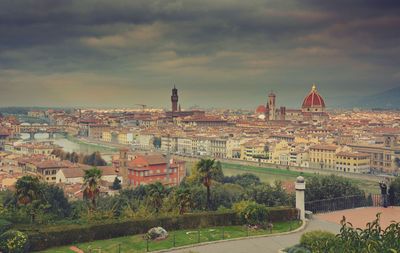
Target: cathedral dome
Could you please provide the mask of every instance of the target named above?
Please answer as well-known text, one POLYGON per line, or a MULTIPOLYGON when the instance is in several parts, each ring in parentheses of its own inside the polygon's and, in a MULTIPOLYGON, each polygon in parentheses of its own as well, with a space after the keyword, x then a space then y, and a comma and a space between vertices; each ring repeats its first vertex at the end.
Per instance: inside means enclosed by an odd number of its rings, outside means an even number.
POLYGON ((303 109, 312 108, 325 108, 325 104, 324 100, 317 90, 315 84, 314 84, 311 91, 305 98, 303 102, 302 107, 303 109))
POLYGON ((265 106, 263 105, 259 105, 256 110, 256 113, 259 114, 265 114, 266 112, 267 111, 265 106))

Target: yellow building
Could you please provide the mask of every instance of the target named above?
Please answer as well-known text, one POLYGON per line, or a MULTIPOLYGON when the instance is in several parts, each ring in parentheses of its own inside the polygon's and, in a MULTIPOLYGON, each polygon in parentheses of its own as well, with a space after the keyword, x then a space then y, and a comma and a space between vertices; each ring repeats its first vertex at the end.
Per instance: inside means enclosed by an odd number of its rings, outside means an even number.
POLYGON ((127 131, 123 131, 119 132, 117 136, 118 142, 120 144, 122 144, 127 145, 132 143, 133 141, 133 133, 131 133, 127 131))
POLYGON ((370 171, 370 154, 366 153, 352 152, 338 152, 336 155, 336 170, 345 172, 360 173, 366 173, 370 171))
POLYGON ((278 141, 280 142, 273 143, 269 145, 268 146, 269 158, 271 163, 284 165, 288 165, 289 161, 290 148, 288 142, 286 141, 278 141))
POLYGON ((370 164, 371 170, 389 173, 398 173, 400 169, 398 162, 400 158, 400 145, 397 140, 397 137, 389 134, 383 136, 384 138, 384 144, 349 144, 348 146, 352 148, 355 151, 366 153, 370 154, 370 164))
POLYGON ((268 159, 268 152, 266 148, 265 142, 258 141, 254 140, 243 143, 241 146, 241 159, 246 160, 256 160, 260 158, 263 159, 268 159))
POLYGON ((118 143, 121 144, 128 144, 128 142, 127 133, 125 132, 122 132, 118 133, 118 143))
POLYGON ((336 168, 336 151, 338 148, 338 146, 330 144, 319 144, 311 146, 310 146, 309 150, 310 166, 311 168, 326 169, 335 170, 336 168))
POLYGON ((102 134, 102 141, 109 142, 111 142, 112 138, 112 134, 111 131, 104 131, 102 134))

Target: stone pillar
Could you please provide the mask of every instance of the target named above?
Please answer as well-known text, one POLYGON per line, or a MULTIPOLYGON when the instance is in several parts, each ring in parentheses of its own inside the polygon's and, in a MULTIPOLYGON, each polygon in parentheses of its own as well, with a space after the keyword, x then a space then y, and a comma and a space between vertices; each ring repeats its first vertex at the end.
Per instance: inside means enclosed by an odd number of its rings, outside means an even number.
POLYGON ((30 140, 34 140, 35 138, 35 132, 30 132, 30 140))
POLYGON ((305 190, 305 181, 303 177, 302 176, 298 176, 295 183, 296 195, 296 208, 299 209, 300 213, 300 218, 301 220, 305 220, 305 196, 304 198, 305 190))

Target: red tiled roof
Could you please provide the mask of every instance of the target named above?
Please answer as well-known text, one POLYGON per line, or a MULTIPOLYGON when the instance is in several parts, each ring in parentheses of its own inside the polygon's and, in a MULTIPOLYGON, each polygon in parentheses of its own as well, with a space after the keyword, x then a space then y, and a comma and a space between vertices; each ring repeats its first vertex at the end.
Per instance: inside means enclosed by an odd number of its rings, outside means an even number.
POLYGON ((313 86, 313 88, 310 93, 306 96, 303 102, 302 108, 319 107, 325 107, 325 103, 323 99, 320 94, 319 94, 315 88, 315 86, 313 86))

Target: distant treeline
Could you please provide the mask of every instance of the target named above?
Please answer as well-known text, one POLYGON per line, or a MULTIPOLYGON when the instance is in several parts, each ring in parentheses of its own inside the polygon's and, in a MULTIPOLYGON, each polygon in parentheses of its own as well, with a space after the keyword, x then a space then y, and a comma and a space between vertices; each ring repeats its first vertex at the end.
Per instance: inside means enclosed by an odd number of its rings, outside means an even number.
POLYGON ((103 166, 107 165, 107 162, 102 158, 100 153, 99 152, 95 152, 89 155, 86 155, 81 153, 71 152, 73 153, 63 151, 62 149, 56 149, 51 153, 63 160, 67 160, 73 163, 79 163, 94 166, 103 166))
POLYGON ((58 107, 54 108, 46 107, 0 107, 0 113, 9 114, 20 114, 27 115, 29 111, 34 111, 32 110, 41 111, 45 111, 49 109, 63 110, 66 111, 72 111, 72 109, 70 108, 62 108, 58 107))

